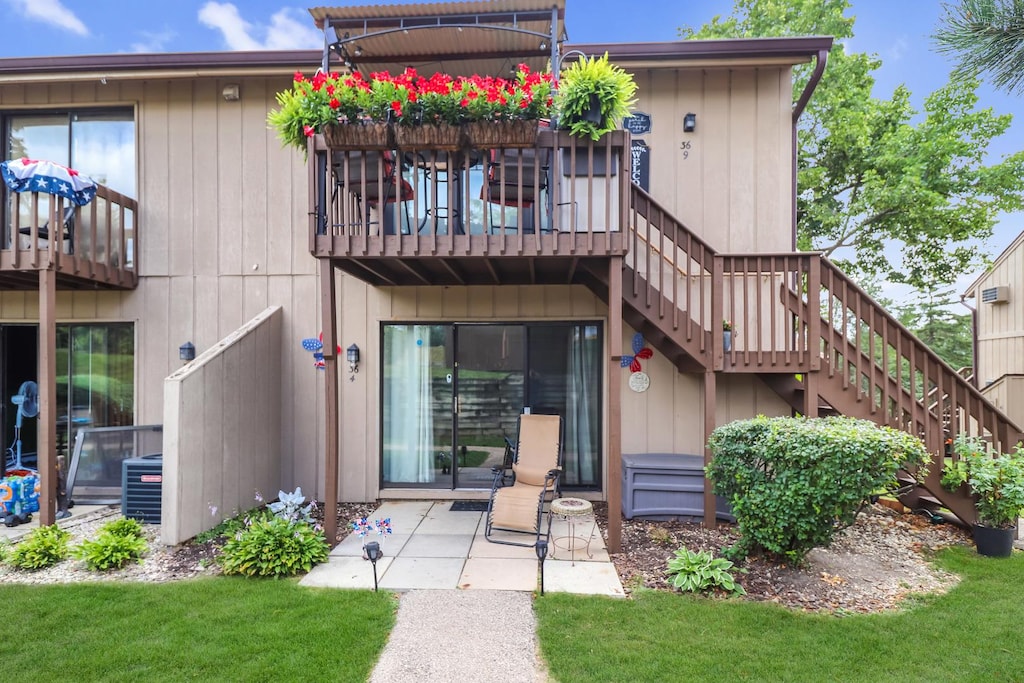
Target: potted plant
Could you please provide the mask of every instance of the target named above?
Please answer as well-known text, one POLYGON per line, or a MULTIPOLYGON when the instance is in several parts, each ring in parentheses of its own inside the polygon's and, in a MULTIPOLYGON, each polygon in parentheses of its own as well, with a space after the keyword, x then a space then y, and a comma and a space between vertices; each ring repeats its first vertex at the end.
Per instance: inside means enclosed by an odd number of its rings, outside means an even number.
POLYGON ((955 441, 953 449, 959 459, 944 468, 942 484, 948 490, 954 490, 965 483, 976 497, 978 521, 974 528, 974 536, 977 549, 980 554, 997 557, 1005 557, 1011 554, 1014 535, 1020 517, 1024 510, 1024 446, 1018 444, 1012 453, 997 453, 980 438, 960 435, 955 441))
POLYGON ((723 320, 723 344, 725 352, 731 351, 732 347, 732 342, 733 324, 728 320, 723 320))
POLYGON ((607 52, 601 57, 583 57, 560 72, 554 104, 560 126, 575 136, 598 140, 603 134, 616 129, 623 117, 629 114, 630 108, 635 102, 636 85, 631 74, 610 63, 607 52))

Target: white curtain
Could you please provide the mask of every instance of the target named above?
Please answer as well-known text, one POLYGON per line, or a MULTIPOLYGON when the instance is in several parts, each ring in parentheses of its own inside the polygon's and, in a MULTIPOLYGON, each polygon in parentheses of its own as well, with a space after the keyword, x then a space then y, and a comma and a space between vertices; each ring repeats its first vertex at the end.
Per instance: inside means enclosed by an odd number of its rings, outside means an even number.
POLYGON ((599 375, 596 366, 599 356, 592 352, 592 344, 588 344, 588 338, 596 338, 596 328, 591 326, 573 325, 568 336, 568 358, 566 378, 567 383, 564 434, 565 462, 565 483, 572 485, 580 484, 585 485, 598 483, 596 475, 597 452, 596 423, 597 379, 599 375))
POLYGON ((384 395, 385 424, 384 443, 384 481, 395 483, 424 483, 434 481, 435 470, 432 465, 432 455, 434 450, 430 356, 430 325, 395 325, 386 327, 384 337, 385 378, 384 395))

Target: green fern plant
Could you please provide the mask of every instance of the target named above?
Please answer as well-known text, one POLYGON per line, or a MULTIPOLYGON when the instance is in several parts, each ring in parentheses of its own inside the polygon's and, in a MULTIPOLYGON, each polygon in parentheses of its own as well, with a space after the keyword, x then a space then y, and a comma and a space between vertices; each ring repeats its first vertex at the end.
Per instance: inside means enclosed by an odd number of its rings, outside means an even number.
POLYGON ((735 581, 730 571, 734 566, 732 562, 723 558, 716 558, 708 551, 693 552, 682 546, 676 551, 675 556, 668 561, 668 571, 670 585, 683 592, 702 592, 714 589, 721 589, 735 596, 745 594, 743 587, 735 581))
POLYGON ((630 113, 630 108, 635 102, 636 85, 631 74, 611 64, 606 53, 601 57, 584 57, 562 70, 558 80, 558 88, 554 103, 561 127, 570 131, 570 135, 598 140, 600 136, 617 128, 621 119, 630 113))

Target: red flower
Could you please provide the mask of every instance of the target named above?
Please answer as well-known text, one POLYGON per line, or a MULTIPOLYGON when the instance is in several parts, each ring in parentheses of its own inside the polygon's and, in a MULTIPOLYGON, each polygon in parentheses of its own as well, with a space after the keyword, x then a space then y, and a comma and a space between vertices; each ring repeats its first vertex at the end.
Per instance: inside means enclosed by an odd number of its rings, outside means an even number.
POLYGON ((329 106, 333 109, 338 109, 340 106, 340 101, 336 98, 332 98, 329 102, 329 106))
POLYGON ((391 108, 394 113, 398 116, 402 116, 401 104, 398 100, 391 102, 391 108))
POLYGON ((312 137, 316 132, 314 127, 310 125, 305 125, 303 128, 304 134, 308 137, 312 137))

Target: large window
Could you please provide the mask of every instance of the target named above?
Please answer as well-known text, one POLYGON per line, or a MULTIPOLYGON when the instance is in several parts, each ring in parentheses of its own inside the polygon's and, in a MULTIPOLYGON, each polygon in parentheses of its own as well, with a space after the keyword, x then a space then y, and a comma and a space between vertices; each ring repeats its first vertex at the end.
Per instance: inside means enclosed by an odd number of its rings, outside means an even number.
POLYGON ((602 339, 599 323, 385 324, 382 330, 383 368, 382 403, 382 486, 431 488, 489 488, 492 477, 491 468, 502 463, 507 439, 515 440, 518 415, 527 407, 534 413, 560 414, 563 419, 564 465, 562 483, 565 488, 600 488, 601 347, 602 339))
MULTIPOLYGON (((4 159, 26 158, 51 161, 72 168, 97 182, 129 197, 136 197, 135 121, 133 109, 124 107, 111 109, 88 109, 47 112, 32 112, 0 114, 0 122, 3 133, 4 159)), ((4 225, 10 226, 13 202, 4 201, 4 225)), ((27 225, 29 204, 21 202, 22 225, 27 225)), ((48 196, 40 196, 41 201, 45 202, 48 196)), ((0 193, 7 190, 0 184, 0 193)), ((48 205, 40 208, 48 212, 48 205)))

